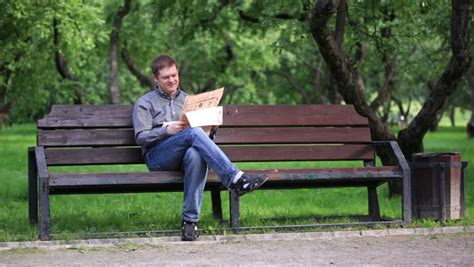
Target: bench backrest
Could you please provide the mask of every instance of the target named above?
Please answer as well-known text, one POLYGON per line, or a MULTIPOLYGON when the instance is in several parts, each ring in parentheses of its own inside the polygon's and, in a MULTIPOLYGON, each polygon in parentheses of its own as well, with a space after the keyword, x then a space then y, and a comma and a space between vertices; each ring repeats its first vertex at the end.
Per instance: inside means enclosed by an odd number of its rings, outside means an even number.
MULTIPOLYGON (((224 109, 224 125, 220 126, 215 140, 233 162, 287 161, 352 160, 372 161, 375 157, 367 118, 360 116, 351 105, 226 105, 224 109)), ((51 166, 72 165, 120 164, 129 164, 144 163, 139 147, 135 143, 132 125, 132 105, 54 105, 47 117, 38 121, 38 129, 37 144, 45 147, 47 164, 51 166)))

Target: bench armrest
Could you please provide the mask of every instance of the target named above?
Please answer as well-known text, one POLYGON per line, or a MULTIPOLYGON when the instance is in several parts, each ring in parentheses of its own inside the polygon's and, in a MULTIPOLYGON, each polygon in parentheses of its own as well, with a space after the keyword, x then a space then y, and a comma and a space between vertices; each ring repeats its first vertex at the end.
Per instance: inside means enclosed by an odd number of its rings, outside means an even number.
POLYGON ((399 146, 398 142, 394 141, 372 141, 372 142, 376 147, 385 146, 389 145, 391 149, 390 150, 397 160, 397 162, 400 167, 403 171, 410 171, 410 167, 408 163, 399 146))
POLYGON ((36 164, 38 173, 38 177, 41 179, 42 178, 48 178, 49 176, 48 170, 47 167, 45 155, 44 148, 43 146, 38 146, 34 148, 36 149, 35 150, 36 164))
POLYGON ((403 179, 402 184, 403 188, 402 189, 403 195, 402 199, 403 211, 403 217, 404 223, 408 224, 411 223, 412 217, 412 205, 411 201, 412 193, 411 175, 411 171, 410 167, 399 146, 398 142, 394 141, 373 141, 372 143, 376 146, 389 145, 393 154, 397 158, 398 166, 402 169, 403 179))

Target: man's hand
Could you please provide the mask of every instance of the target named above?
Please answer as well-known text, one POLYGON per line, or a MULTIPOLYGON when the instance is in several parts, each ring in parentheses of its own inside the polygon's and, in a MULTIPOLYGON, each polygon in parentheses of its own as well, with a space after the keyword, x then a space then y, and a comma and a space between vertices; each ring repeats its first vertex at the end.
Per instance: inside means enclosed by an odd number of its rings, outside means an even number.
POLYGON ((168 126, 167 124, 166 133, 169 135, 174 135, 183 130, 186 125, 186 123, 185 122, 177 121, 172 123, 171 122, 168 126))

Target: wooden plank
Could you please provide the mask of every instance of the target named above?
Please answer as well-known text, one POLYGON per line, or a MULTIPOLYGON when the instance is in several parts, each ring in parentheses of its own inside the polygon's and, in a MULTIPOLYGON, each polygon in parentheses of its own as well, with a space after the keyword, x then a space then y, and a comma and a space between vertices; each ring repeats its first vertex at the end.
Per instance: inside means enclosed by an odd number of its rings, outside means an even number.
POLYGON ((132 115, 133 105, 53 105, 50 114, 46 118, 38 120, 38 128, 76 128, 81 127, 85 128, 110 127, 132 127, 132 115))
MULTIPOLYGON (((371 145, 330 145, 328 146, 225 146, 221 148, 231 161, 238 162, 288 161, 334 160, 369 160, 374 158, 374 153, 371 145)), ((137 147, 113 148, 104 147, 102 148, 65 148, 45 149, 47 163, 52 166, 71 165, 117 164, 137 164, 145 162, 141 155, 141 150, 137 147)))
POLYGON ((133 129, 83 129, 79 130, 76 129, 72 130, 38 130, 38 145, 47 146, 110 146, 115 145, 136 146, 133 129))
POLYGON ((215 142, 221 144, 273 144, 284 143, 288 144, 309 143, 366 143, 371 142, 370 128, 327 127, 322 128, 310 127, 276 127, 268 128, 264 127, 260 128, 230 128, 220 127, 217 132, 215 142))
MULTIPOLYGON (((291 125, 310 126, 314 125, 327 126, 368 126, 368 119, 357 114, 357 113, 352 105, 228 105, 224 107, 224 125, 229 126, 282 126, 291 125)), ((120 127, 132 127, 132 105, 53 105, 50 113, 47 118, 38 120, 38 128, 44 129, 49 128, 75 128, 120 127)))
POLYGON ((244 126, 248 127, 259 126, 284 126, 288 125, 311 126, 315 125, 320 126, 368 126, 368 119, 359 115, 352 105, 230 105, 224 107, 224 115, 223 122, 225 126, 244 126))
MULTIPOLYGON (((252 174, 265 174, 270 177, 267 183, 278 182, 315 180, 348 179, 373 179, 375 180, 389 178, 402 178, 399 167, 393 166, 384 166, 382 167, 363 167, 357 168, 353 167, 343 168, 313 168, 291 169, 273 169, 243 170, 247 173, 252 174)), ((176 171, 160 171, 156 172, 135 172, 113 173, 50 173, 49 185, 52 187, 88 185, 117 185, 124 184, 128 185, 149 184, 179 184, 183 183, 182 172, 176 171)), ((212 170, 208 176, 207 183, 220 183, 220 180, 212 170)))
POLYGON ((116 116, 119 114, 129 114, 131 118, 131 114, 133 110, 133 105, 52 105, 51 110, 49 116, 59 117, 65 119, 69 118, 88 117, 93 117, 106 118, 112 116, 116 116))
MULTIPOLYGON (((311 127, 299 127, 295 128, 285 127, 263 128, 230 128, 219 128, 215 141, 220 144, 270 144, 285 143, 289 144, 310 143, 357 143, 370 142, 371 138, 369 128, 350 128, 344 127, 340 128, 332 127, 319 128, 311 127)), ((114 146, 118 145, 131 146, 136 146, 133 129, 72 129, 70 130, 39 130, 37 139, 38 145, 47 146, 114 146)))
POLYGON ((116 148, 108 148, 74 148, 46 149, 45 151, 47 164, 51 166, 74 165, 87 165, 110 164, 139 164, 144 163, 140 148, 136 147, 116 148))
POLYGON ((300 145, 302 146, 225 146, 221 147, 224 152, 232 161, 239 162, 253 162, 276 161, 313 161, 326 160, 330 161, 335 160, 370 160, 375 158, 373 147, 370 145, 322 145, 306 146, 300 145))

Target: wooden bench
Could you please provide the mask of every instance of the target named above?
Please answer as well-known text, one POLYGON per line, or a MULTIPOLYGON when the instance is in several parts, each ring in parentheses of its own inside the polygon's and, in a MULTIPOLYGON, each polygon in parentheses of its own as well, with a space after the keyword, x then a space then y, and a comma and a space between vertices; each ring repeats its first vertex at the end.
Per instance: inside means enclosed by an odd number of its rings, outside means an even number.
MULTIPOLYGON (((395 178, 403 182, 402 219, 393 221, 398 224, 411 222, 410 179, 410 169, 396 142, 386 142, 385 148, 391 151, 399 161, 396 166, 375 166, 376 158, 374 150, 384 142, 372 142, 367 118, 359 116, 352 105, 224 105, 224 124, 219 128, 215 141, 233 162, 334 161, 361 161, 360 167, 315 168, 246 170, 253 173, 266 173, 270 180, 260 189, 277 189, 335 187, 366 187, 368 191, 368 214, 374 222, 381 220, 376 187, 395 178)), ((31 223, 37 223, 39 218, 40 240, 50 240, 50 195, 69 194, 183 191, 182 172, 66 173, 51 172, 50 167, 59 166, 125 164, 143 164, 139 146, 135 144, 131 119, 132 105, 54 105, 47 117, 38 121, 37 146, 29 149, 29 214, 31 223)), ((211 171, 205 188, 211 191, 214 217, 222 219, 220 191, 226 190, 211 171)), ((230 225, 234 230, 240 227, 239 197, 232 190, 230 194, 230 225)))

